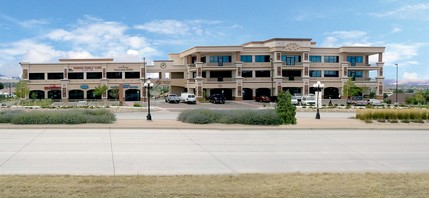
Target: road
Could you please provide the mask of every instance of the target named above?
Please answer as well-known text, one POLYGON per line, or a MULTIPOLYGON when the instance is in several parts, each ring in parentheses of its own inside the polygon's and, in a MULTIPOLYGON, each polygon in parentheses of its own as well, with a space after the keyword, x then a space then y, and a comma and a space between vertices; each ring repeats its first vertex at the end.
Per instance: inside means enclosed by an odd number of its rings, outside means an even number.
POLYGON ((422 130, 264 130, 244 130, 160 129, 4 129, 0 129, 0 174, 52 174, 107 175, 128 175, 215 174, 260 173, 295 172, 429 172, 429 132, 422 130))

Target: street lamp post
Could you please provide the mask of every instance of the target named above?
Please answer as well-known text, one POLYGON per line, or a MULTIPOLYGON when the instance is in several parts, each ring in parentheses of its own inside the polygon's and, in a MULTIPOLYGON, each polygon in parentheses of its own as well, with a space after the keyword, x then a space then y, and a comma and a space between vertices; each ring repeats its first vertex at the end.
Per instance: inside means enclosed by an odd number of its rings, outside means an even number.
POLYGON ((395 90, 396 93, 395 94, 396 99, 395 97, 395 103, 398 103, 398 64, 394 64, 396 65, 396 77, 395 90))
POLYGON ((316 105, 317 111, 315 119, 320 119, 319 106, 319 99, 321 90, 324 88, 324 84, 321 84, 320 80, 319 82, 318 80, 316 84, 313 84, 314 89, 315 87, 316 93, 316 105))
POLYGON ((144 83, 144 86, 147 90, 148 106, 148 113, 146 117, 148 118, 146 119, 150 121, 151 120, 152 120, 150 112, 150 89, 152 89, 154 85, 155 84, 151 83, 150 78, 148 81, 144 83))
POLYGON ((273 93, 274 89, 273 91, 274 88, 273 83, 274 85, 273 81, 274 71, 273 59, 271 58, 270 57, 271 67, 271 100, 273 97, 273 93))

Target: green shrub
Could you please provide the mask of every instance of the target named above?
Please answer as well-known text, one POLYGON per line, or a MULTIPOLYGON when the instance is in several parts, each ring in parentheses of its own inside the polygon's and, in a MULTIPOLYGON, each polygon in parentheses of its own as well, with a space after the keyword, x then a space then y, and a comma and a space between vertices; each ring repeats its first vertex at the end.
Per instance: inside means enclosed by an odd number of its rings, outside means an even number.
POLYGON ((136 107, 141 107, 143 106, 139 103, 134 103, 133 106, 136 107))
POLYGON ((296 116, 295 118, 296 112, 296 108, 292 103, 291 101, 292 97, 288 90, 287 92, 280 92, 277 99, 278 99, 278 101, 275 109, 283 124, 296 124, 296 116))
POLYGON ((282 124, 281 120, 274 110, 247 110, 217 111, 205 109, 197 109, 193 110, 186 110, 180 113, 177 120, 188 123, 201 124, 217 123, 228 124, 235 124, 258 125, 277 125, 282 124))
POLYGON ((82 110, 79 109, 75 110, 71 110, 49 111, 35 111, 25 112, 21 111, 17 112, 17 111, 2 112, 0 115, 0 119, 2 123, 23 124, 71 124, 94 123, 111 123, 116 120, 114 114, 109 111, 104 109, 88 110, 82 110))

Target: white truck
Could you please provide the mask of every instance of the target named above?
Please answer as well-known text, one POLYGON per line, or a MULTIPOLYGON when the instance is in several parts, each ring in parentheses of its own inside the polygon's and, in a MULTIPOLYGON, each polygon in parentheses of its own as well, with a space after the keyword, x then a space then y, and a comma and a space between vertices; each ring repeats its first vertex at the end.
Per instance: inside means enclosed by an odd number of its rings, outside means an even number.
POLYGON ((190 104, 188 103, 196 104, 196 98, 194 94, 190 93, 181 93, 181 102, 187 103, 190 104))
POLYGON ((168 94, 165 98, 165 102, 170 103, 179 103, 181 99, 180 97, 175 94, 168 94))

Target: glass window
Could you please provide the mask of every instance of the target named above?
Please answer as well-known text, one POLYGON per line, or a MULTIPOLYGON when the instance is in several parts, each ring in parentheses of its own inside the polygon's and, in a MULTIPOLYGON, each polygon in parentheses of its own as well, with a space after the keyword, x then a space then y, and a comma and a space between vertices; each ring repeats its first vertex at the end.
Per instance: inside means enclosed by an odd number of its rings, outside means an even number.
POLYGON ((310 62, 321 63, 321 56, 310 56, 310 62))
POLYGON ((232 59, 231 56, 210 56, 210 62, 213 63, 222 63, 231 62, 232 59))
POLYGON ((321 70, 310 70, 309 75, 311 77, 321 77, 321 70))
POLYGON ((250 78, 254 76, 252 76, 252 71, 250 70, 242 70, 242 77, 246 77, 250 78))
POLYGON ((45 78, 45 74, 43 73, 29 73, 29 80, 44 80, 45 78))
POLYGON ((136 79, 140 78, 140 72, 125 72, 125 78, 128 79, 136 79))
POLYGON ((243 55, 241 56, 240 57, 240 61, 245 62, 252 62, 252 56, 250 55, 243 55))
POLYGON ((171 72, 171 79, 184 79, 184 72, 171 72))
POLYGON ((52 80, 63 79, 63 74, 62 72, 60 73, 48 73, 48 80, 52 80))
POLYGON ((325 70, 324 73, 324 77, 339 77, 339 72, 334 70, 325 70))
POLYGON ((122 77, 122 72, 107 72, 107 78, 110 79, 121 79, 122 77))
POLYGON ((102 77, 102 72, 87 72, 87 79, 101 79, 102 77))
POLYGON ((255 73, 256 77, 271 77, 270 70, 256 70, 255 73))
POLYGON ((350 66, 355 66, 357 62, 358 63, 363 63, 363 56, 347 56, 347 61, 352 65, 350 66))
POLYGON ((282 61, 286 63, 286 65, 296 65, 296 63, 301 62, 301 56, 295 55, 296 56, 282 55, 282 61))
POLYGON ((324 62, 327 63, 338 63, 339 61, 339 56, 324 56, 324 62))
POLYGON ((83 73, 81 72, 77 73, 69 73, 68 75, 68 79, 83 79, 83 73))
POLYGON ((268 55, 256 55, 255 58, 255 62, 270 62, 270 56, 268 55))
POLYGON ((363 76, 363 71, 361 70, 355 70, 357 71, 353 70, 349 70, 348 73, 348 77, 353 77, 362 78, 363 76))
POLYGON ((302 71, 300 70, 282 70, 282 76, 285 77, 301 77, 302 71))

